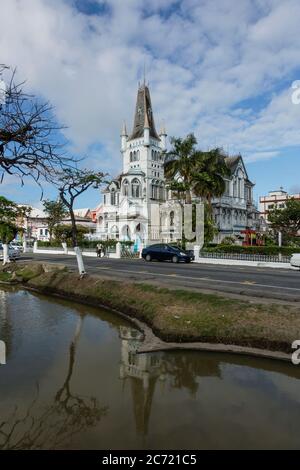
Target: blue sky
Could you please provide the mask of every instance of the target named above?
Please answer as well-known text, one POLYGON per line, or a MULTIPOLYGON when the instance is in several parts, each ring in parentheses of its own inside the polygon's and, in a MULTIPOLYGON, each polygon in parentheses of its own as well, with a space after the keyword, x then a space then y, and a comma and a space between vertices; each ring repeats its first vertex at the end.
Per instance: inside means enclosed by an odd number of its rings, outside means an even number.
MULTIPOLYGON (((250 179, 256 183, 255 198, 281 186, 289 191, 300 192, 300 106, 292 102, 292 82, 300 78, 300 37, 299 32, 300 0, 154 0, 143 0, 0 0, 1 19, 0 42, 0 63, 18 67, 19 77, 27 80, 27 90, 54 104, 58 120, 67 126, 64 133, 69 142, 69 152, 86 157, 85 166, 107 172, 114 176, 121 171, 120 142, 119 134, 122 122, 126 118, 127 128, 131 130, 138 81, 142 79, 145 62, 157 128, 164 119, 169 135, 183 136, 192 131, 197 136, 200 147, 204 149, 219 145, 231 154, 242 153, 250 179)), ((14 200, 40 206, 40 190, 29 180, 22 189, 15 178, 7 176, 0 187, 0 193, 14 200)), ((90 191, 77 202, 79 207, 95 207, 100 201, 99 191, 90 191)), ((45 184, 45 197, 55 197, 53 190, 45 184)))

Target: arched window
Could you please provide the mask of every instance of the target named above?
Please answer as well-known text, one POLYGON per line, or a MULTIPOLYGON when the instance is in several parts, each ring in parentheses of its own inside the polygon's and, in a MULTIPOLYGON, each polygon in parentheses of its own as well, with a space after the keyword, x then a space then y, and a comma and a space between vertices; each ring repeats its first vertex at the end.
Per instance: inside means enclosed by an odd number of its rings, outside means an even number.
POLYGON ((116 205, 116 195, 115 188, 112 188, 111 191, 111 195, 110 193, 111 199, 111 205, 116 205))
POLYGON ((159 188, 158 188, 156 180, 152 180, 151 189, 151 198, 154 199, 158 199, 159 197, 159 191, 158 193, 159 188))
POLYGON ((128 196, 129 194, 129 185, 128 180, 124 180, 123 185, 123 194, 124 196, 128 196))
POLYGON ((134 151, 133 156, 133 161, 136 161, 137 159, 137 153, 138 152, 134 151))
POLYGON ((140 159, 140 152, 141 151, 137 150, 136 155, 136 160, 139 161, 140 159))
POLYGON ((134 161, 133 160, 133 152, 130 152, 130 162, 134 161))
POLYGON ((171 211, 170 214, 170 227, 173 227, 174 225, 174 215, 175 217, 174 211, 171 211))
POLYGON ((164 186, 161 184, 159 188, 159 196, 160 200, 164 200, 165 199, 164 190, 164 186))
POLYGON ((135 178, 132 182, 132 197, 138 198, 141 197, 141 188, 139 180, 135 178))
POLYGON ((117 238, 118 240, 119 236, 119 229, 117 225, 115 225, 111 228, 110 233, 111 237, 115 239, 117 238))

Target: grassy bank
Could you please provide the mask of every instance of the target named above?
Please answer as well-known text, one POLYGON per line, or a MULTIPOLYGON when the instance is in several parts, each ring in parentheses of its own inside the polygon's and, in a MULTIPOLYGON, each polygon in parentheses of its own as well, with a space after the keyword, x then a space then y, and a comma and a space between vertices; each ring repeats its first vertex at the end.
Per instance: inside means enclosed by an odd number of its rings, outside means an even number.
POLYGON ((103 305, 120 311, 145 322, 152 328, 155 334, 165 341, 188 342, 198 341, 216 343, 232 344, 287 352, 291 352, 291 343, 296 339, 300 339, 300 309, 298 305, 262 304, 224 298, 214 295, 189 292, 190 291, 161 289, 151 285, 108 280, 97 276, 87 276, 80 280, 76 273, 69 272, 62 266, 38 263, 14 264, 0 271, 0 281, 20 282, 45 294, 58 294, 67 298, 97 306, 103 305))

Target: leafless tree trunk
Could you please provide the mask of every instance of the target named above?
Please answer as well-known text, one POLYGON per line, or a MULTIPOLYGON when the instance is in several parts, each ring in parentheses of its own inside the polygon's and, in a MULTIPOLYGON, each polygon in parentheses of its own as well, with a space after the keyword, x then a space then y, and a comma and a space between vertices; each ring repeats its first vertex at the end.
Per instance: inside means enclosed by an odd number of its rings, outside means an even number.
POLYGON ((0 94, 0 163, 1 181, 5 174, 18 176, 23 184, 25 177, 31 177, 39 184, 42 177, 48 179, 50 174, 55 170, 70 166, 75 162, 74 158, 63 155, 63 139, 59 133, 62 128, 54 119, 52 106, 47 102, 40 102, 33 96, 28 94, 23 90, 24 82, 20 83, 15 82, 16 73, 0 63, 0 84, 2 83, 0 94))

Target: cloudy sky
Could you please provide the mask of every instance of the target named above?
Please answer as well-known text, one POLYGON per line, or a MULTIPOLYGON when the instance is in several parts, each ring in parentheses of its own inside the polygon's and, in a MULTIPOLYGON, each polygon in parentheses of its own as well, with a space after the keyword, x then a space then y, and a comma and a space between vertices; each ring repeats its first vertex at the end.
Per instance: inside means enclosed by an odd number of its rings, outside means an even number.
MULTIPOLYGON (((256 184, 256 197, 282 185, 287 191, 300 192, 300 104, 294 104, 292 83, 300 78, 300 0, 294 0, 106 0, 0 0, 0 63, 17 66, 19 76, 27 80, 27 89, 52 102, 59 120, 68 127, 65 132, 71 152, 87 156, 87 165, 115 176, 121 170, 120 143, 119 135, 122 122, 126 118, 127 126, 131 130, 138 82, 142 80, 144 63, 151 91, 156 127, 164 120, 169 135, 183 136, 193 130, 202 149, 218 145, 233 155, 239 151, 245 158, 249 176, 256 184)), ((13 178, 7 177, 0 187, 0 193, 18 201, 38 204, 40 192, 29 180, 23 189, 13 178)), ((99 193, 91 191, 79 201, 79 206, 96 206, 99 201, 99 193)), ((46 188, 46 196, 53 197, 50 187, 46 188)))

